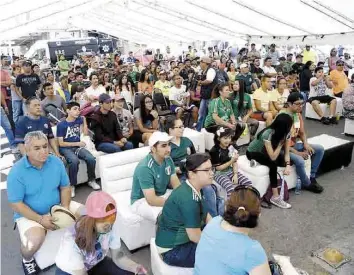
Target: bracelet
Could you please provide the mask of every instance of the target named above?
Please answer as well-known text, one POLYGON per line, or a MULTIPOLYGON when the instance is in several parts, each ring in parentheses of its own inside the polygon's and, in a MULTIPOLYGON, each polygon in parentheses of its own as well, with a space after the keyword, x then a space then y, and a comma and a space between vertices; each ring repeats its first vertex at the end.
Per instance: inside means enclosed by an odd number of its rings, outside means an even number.
POLYGON ((38 223, 42 225, 43 215, 41 215, 41 217, 38 223))

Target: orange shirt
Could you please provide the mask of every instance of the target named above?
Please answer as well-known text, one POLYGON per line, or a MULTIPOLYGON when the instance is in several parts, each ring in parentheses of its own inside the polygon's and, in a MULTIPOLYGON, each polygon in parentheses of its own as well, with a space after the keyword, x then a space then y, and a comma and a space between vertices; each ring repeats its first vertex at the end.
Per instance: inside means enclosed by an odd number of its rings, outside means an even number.
POLYGON ((348 82, 348 78, 343 71, 333 70, 330 73, 330 78, 333 83, 333 92, 335 95, 345 90, 349 84, 348 82))

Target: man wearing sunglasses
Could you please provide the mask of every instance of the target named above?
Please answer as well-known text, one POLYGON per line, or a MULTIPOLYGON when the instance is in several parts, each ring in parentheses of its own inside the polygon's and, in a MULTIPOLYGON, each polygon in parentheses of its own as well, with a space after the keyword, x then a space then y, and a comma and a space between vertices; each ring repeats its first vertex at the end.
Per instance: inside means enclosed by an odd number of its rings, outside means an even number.
POLYGON ((344 62, 341 60, 337 60, 336 65, 336 69, 331 71, 330 74, 330 78, 333 84, 333 92, 334 96, 342 98, 343 92, 348 86, 349 85, 348 78, 344 72, 344 62))
POLYGON ((323 187, 317 183, 316 175, 324 154, 324 146, 317 144, 312 144, 310 145, 307 141, 306 132, 305 132, 303 119, 301 113, 304 102, 303 97, 299 92, 292 92, 288 97, 287 101, 288 107, 279 112, 289 114, 293 119, 293 126, 290 133, 291 134, 290 149, 290 158, 291 162, 295 165, 296 169, 297 176, 299 176, 302 184, 302 188, 309 191, 316 193, 320 193, 323 191, 323 187), (307 175, 305 169, 305 161, 309 158, 311 158, 311 168, 310 179, 307 175))

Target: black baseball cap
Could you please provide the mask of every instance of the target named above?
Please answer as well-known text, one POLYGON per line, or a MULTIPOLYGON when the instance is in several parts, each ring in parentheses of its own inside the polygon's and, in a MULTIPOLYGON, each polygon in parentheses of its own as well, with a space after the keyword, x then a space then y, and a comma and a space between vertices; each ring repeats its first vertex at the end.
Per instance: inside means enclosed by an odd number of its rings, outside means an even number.
POLYGON ((281 57, 280 56, 279 61, 285 61, 287 59, 285 57, 281 57))
POLYGON ((297 54, 296 57, 297 58, 301 57, 302 59, 303 55, 299 54, 297 54))
POLYGON ((303 100, 303 97, 301 93, 297 92, 291 92, 287 99, 288 104, 289 103, 293 103, 299 100, 303 100))
POLYGON ((23 62, 23 66, 32 66, 32 62, 29 60, 27 60, 23 62))
POLYGON ((111 97, 107 94, 105 93, 101 93, 103 94, 99 95, 98 101, 100 102, 98 103, 107 103, 112 101, 111 97))
POLYGON ((337 67, 339 65, 344 65, 344 62, 341 60, 337 60, 336 63, 337 67))
POLYGON ((293 56, 293 54, 291 53, 289 53, 288 52, 287 57, 289 56, 293 56))

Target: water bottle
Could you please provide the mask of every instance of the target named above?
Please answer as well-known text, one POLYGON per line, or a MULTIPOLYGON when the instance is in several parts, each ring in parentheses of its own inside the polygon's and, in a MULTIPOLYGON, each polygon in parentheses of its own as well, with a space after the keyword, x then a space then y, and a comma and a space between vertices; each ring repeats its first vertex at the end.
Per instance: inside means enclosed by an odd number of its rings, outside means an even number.
POLYGON ((300 195, 301 193, 301 181, 300 177, 297 177, 295 192, 296 195, 300 195))

